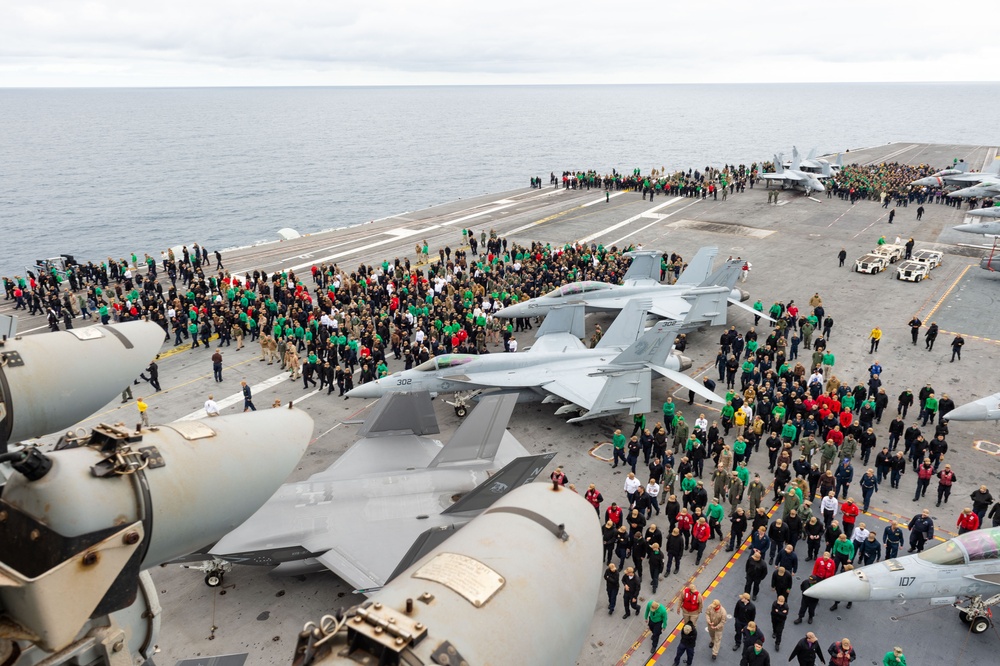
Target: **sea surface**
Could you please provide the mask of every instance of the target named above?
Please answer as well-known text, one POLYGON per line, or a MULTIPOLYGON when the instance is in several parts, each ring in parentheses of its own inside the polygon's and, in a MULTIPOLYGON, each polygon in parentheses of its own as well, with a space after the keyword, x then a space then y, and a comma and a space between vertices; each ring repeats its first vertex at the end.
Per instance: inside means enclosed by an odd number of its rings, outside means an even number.
POLYGON ((527 186, 529 178, 569 169, 698 168, 764 160, 797 144, 803 154, 815 146, 824 154, 897 141, 1000 145, 1000 128, 995 121, 1000 84, 841 84, 459 87, 121 89, 0 89, 0 276, 20 273, 36 259, 70 252, 80 261, 149 253, 155 257, 166 247, 197 242, 212 250, 277 239, 276 230, 289 226, 303 233, 359 223, 470 196, 527 186))

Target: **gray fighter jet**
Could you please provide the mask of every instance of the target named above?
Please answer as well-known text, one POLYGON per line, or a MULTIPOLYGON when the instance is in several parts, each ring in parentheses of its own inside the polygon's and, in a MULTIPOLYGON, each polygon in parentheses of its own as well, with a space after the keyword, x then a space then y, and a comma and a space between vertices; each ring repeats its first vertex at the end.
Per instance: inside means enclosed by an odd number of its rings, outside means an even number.
MULTIPOLYGON (((964 224, 953 227, 954 230, 975 234, 994 237, 994 244, 990 253, 982 257, 980 263, 980 268, 993 272, 1000 270, 1000 255, 997 254, 997 239, 1000 238, 1000 219, 987 219, 989 220, 981 223, 964 224)), ((985 217, 992 218, 996 218, 1000 217, 1000 212, 996 215, 990 215, 985 217)), ((990 211, 996 210, 1000 211, 1000 207, 996 208, 986 209, 990 211)), ((977 211, 971 211, 970 213, 979 212, 977 211)))
POLYGON ((931 175, 911 182, 910 185, 914 186, 933 187, 943 187, 954 182, 952 178, 968 173, 968 164, 963 160, 959 160, 953 167, 940 170, 931 175))
POLYGON ((419 366, 356 387, 348 393, 348 397, 375 398, 395 391, 426 390, 436 394, 491 390, 518 394, 523 401, 564 402, 555 414, 580 413, 572 422, 627 413, 631 415, 651 412, 651 381, 653 372, 679 383, 709 400, 723 402, 723 398, 676 369, 690 366, 690 360, 672 354, 673 341, 684 322, 660 321, 640 337, 637 332, 642 332, 650 302, 632 301, 621 313, 595 348, 586 349, 567 322, 579 322, 582 328, 583 305, 555 308, 546 319, 533 346, 526 352, 476 355, 446 354, 432 358, 419 366), (620 344, 631 336, 632 343, 623 349, 620 344))
POLYGON ((984 197, 991 198, 1000 196, 1000 179, 986 181, 948 193, 947 197, 958 198, 984 197))
POLYGON ((820 177, 830 177, 832 173, 830 165, 826 164, 820 173, 813 173, 804 171, 800 168, 801 164, 797 151, 793 151, 793 157, 790 167, 785 169, 779 156, 775 155, 774 160, 775 172, 760 174, 761 178, 767 181, 769 187, 771 182, 779 182, 784 190, 787 187, 801 191, 806 194, 819 193, 825 192, 825 187, 820 177))
POLYGON ((285 484, 247 521, 206 550, 213 561, 201 567, 210 586, 219 585, 232 563, 275 567, 275 573, 286 575, 329 569, 361 592, 375 591, 509 491, 534 480, 556 454, 530 455, 506 428, 516 401, 514 396, 485 397, 446 444, 427 436, 440 432, 428 392, 391 394, 378 403, 359 431, 361 439, 325 470, 299 482, 285 484))
MULTIPOLYGON (((836 161, 832 164, 828 161, 821 158, 816 158, 817 148, 812 148, 806 158, 800 161, 799 167, 802 171, 819 174, 822 177, 829 177, 839 171, 843 165, 843 158, 842 154, 838 153, 836 161), (825 175, 828 171, 830 175, 825 175)), ((782 165, 789 169, 798 153, 797 148, 793 145, 793 156, 792 160, 786 160, 782 165)))
POLYGON ((989 607, 1000 602, 1000 527, 969 532, 916 554, 887 560, 839 574, 813 585, 803 594, 813 598, 843 601, 877 601, 930 599, 955 605, 959 609, 961 620, 970 624, 972 633, 982 633, 991 626, 989 607))
POLYGON ((987 421, 1000 420, 1000 392, 995 394, 961 405, 948 412, 947 419, 957 421, 987 421))
POLYGON ((967 211, 966 215, 977 218, 992 219, 1000 218, 1000 205, 994 205, 994 206, 971 210, 972 211, 967 211))
POLYGON ((744 260, 730 260, 713 273, 711 269, 713 261, 718 252, 717 247, 705 247, 700 249, 674 285, 662 285, 658 280, 661 252, 632 252, 633 260, 621 285, 593 281, 577 282, 566 284, 542 296, 507 306, 496 312, 495 316, 506 318, 533 317, 543 316, 556 306, 582 303, 588 312, 613 312, 622 310, 629 302, 637 298, 651 300, 650 312, 657 317, 686 322, 682 331, 709 325, 724 325, 727 321, 726 304, 732 304, 756 314, 751 308, 742 304, 750 295, 734 287, 744 264, 744 260))

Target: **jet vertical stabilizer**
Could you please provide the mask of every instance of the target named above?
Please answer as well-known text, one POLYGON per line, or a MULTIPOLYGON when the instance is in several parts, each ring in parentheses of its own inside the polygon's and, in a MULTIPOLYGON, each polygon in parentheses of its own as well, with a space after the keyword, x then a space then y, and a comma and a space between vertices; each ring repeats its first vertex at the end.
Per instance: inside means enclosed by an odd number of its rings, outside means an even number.
POLYGON ((585 337, 585 307, 583 303, 553 307, 545 318, 536 335, 536 340, 546 335, 559 334, 569 334, 578 339, 585 337))
POLYGON ((427 466, 432 468, 477 460, 492 460, 496 454, 517 401, 517 394, 511 393, 503 395, 483 397, 476 408, 462 423, 449 441, 427 466))
POLYGON ((719 251, 719 247, 702 247, 696 254, 679 277, 675 285, 678 286, 697 286, 705 284, 707 280, 711 278, 713 262, 719 251))
MULTIPOLYGON (((630 300, 615 319, 596 346, 597 349, 612 347, 627 347, 635 342, 644 331, 647 315, 652 306, 652 300, 639 298, 630 300)), ((583 309, 582 305, 577 307, 583 309)))
POLYGON ((634 251, 625 253, 625 256, 633 258, 623 279, 623 284, 628 285, 651 283, 659 283, 660 262, 663 254, 658 251, 634 251))
POLYGON ((662 320, 658 322, 648 331, 611 361, 610 366, 619 366, 643 364, 664 365, 667 357, 671 352, 676 335, 685 323, 681 321, 662 320))
POLYGON ((698 286, 703 287, 725 286, 731 291, 735 285, 740 275, 744 261, 732 259, 728 261, 713 273, 705 278, 698 286))

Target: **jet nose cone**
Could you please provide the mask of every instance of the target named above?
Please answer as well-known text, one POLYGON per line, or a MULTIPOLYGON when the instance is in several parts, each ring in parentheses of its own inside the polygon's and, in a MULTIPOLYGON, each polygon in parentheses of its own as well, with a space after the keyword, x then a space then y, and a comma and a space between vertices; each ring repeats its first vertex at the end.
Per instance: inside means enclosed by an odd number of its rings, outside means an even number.
POLYGON ((982 233, 980 224, 961 224, 963 225, 958 225, 952 228, 955 230, 968 233, 982 233))
POLYGON ((494 316, 501 318, 515 318, 523 315, 518 314, 519 309, 517 305, 511 305, 494 312, 494 316))
POLYGON ((847 572, 832 577, 816 584, 805 591, 805 595, 813 598, 840 601, 868 601, 871 596, 871 586, 869 582, 860 578, 858 572, 847 572))
POLYGON ((366 399, 379 397, 380 393, 377 389, 376 382, 371 382, 359 386, 352 389, 345 394, 346 397, 355 398, 361 398, 366 399))
POLYGON ((678 357, 679 367, 680 371, 685 371, 691 368, 693 364, 692 359, 683 355, 679 354, 676 356, 678 357))
POLYGON ((947 420, 962 421, 977 421, 986 420, 988 413, 987 406, 979 401, 968 403, 969 404, 962 405, 952 410, 947 413, 947 420))

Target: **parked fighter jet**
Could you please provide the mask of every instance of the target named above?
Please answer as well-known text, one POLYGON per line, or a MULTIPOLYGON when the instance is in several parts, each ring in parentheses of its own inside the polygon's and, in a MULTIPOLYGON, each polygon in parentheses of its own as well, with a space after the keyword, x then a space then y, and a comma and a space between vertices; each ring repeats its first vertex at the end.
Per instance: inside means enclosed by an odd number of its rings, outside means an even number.
POLYGON ((760 177, 768 181, 780 182, 783 190, 787 187, 802 191, 807 195, 815 192, 820 193, 825 192, 825 185, 821 182, 820 177, 828 177, 832 175, 829 164, 824 165, 822 172, 818 174, 800 170, 801 163, 797 151, 793 151, 793 158, 790 168, 784 168, 779 156, 775 155, 774 159, 775 173, 761 173, 760 177))
POLYGON ((503 318, 535 317, 547 314, 551 308, 561 305, 583 303, 588 312, 599 311, 612 312, 621 310, 627 303, 636 298, 651 299, 652 305, 650 312, 658 317, 686 322, 682 331, 709 325, 724 325, 727 321, 726 302, 758 314, 740 302, 749 299, 749 294, 734 287, 743 265, 744 260, 730 260, 712 274, 711 270, 712 262, 719 251, 715 246, 700 249, 674 285, 663 285, 658 282, 660 252, 644 252, 632 253, 633 259, 622 285, 591 281, 566 284, 544 295, 502 308, 494 314, 503 318))
POLYGON ((969 211, 966 212, 966 215, 971 217, 991 219, 1000 218, 1000 205, 993 205, 995 206, 986 207, 969 211))
POLYGON ((506 428, 516 400, 513 395, 485 397, 445 445, 425 435, 440 433, 429 393, 395 393, 381 400, 358 432, 361 439, 327 469, 299 482, 285 484, 248 520, 207 550, 212 561, 198 568, 208 572, 206 583, 216 587, 233 563, 276 567, 275 573, 286 575, 329 569, 362 592, 375 591, 509 491, 534 480, 555 454, 530 455, 506 428))
POLYGON ((813 598, 844 601, 875 601, 929 599, 955 604, 963 621, 970 624, 972 633, 983 633, 991 624, 989 607, 1000 602, 1000 527, 969 532, 917 554, 888 560, 836 575, 812 586, 803 594, 813 598))
POLYGON ((947 413, 947 419, 957 421, 985 421, 1000 420, 1000 392, 995 394, 961 405, 952 410, 947 413))
POLYGON ((995 180, 986 181, 948 193, 948 197, 958 198, 985 197, 991 198, 1000 196, 1000 179, 995 180))
MULTIPOLYGON (((952 185, 967 186, 1000 182, 1000 158, 996 158, 981 172, 964 171, 941 176, 935 175, 912 182, 910 185, 936 187, 940 187, 952 185)), ((938 173, 945 173, 952 170, 943 171, 938 173)))
POLYGON ((940 170, 929 176, 911 182, 910 185, 914 186, 935 187, 943 187, 947 184, 952 183, 951 179, 957 176, 962 175, 968 172, 968 165, 961 159, 951 168, 940 170))
MULTIPOLYGON (((954 230, 975 234, 994 236, 1000 236, 1000 220, 994 221, 991 220, 980 223, 964 224, 953 227, 954 230)), ((987 215, 982 217, 993 218, 1000 218, 1000 207, 985 209, 990 211, 997 210, 997 215, 987 215)), ((970 211, 970 213, 980 212, 980 211, 970 211)))
POLYGON ((522 399, 566 403, 556 411, 557 415, 581 411, 571 422, 627 413, 632 415, 651 411, 651 371, 679 383, 709 400, 723 402, 723 398, 676 369, 690 367, 690 360, 671 353, 673 342, 684 322, 660 321, 640 337, 650 302, 633 301, 621 313, 595 348, 587 350, 575 334, 568 332, 572 327, 569 322, 583 322, 583 305, 556 308, 546 319, 533 346, 525 352, 477 355, 446 354, 435 357, 416 367, 356 387, 348 393, 348 397, 375 398, 395 391, 426 390, 435 393, 455 393, 493 389, 505 393, 518 393, 522 399), (634 341, 623 350, 620 345, 627 334, 634 341))
MULTIPOLYGON (((838 153, 836 161, 832 164, 821 158, 816 157, 817 148, 812 148, 805 159, 801 160, 799 167, 802 171, 819 174, 821 178, 824 177, 830 177, 840 170, 843 165, 843 155, 838 153)), ((792 160, 785 160, 782 165, 789 169, 798 153, 797 148, 793 145, 793 156, 792 160)))

